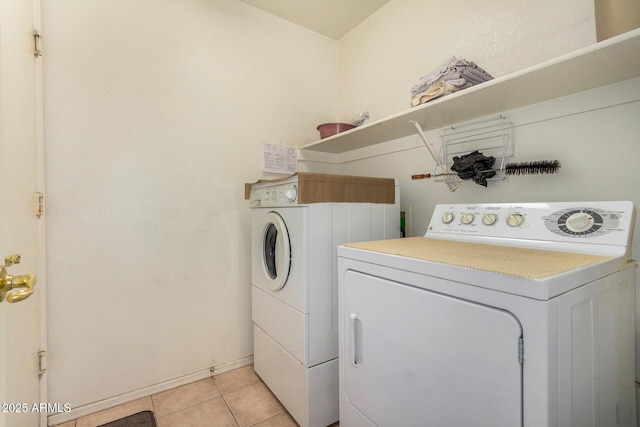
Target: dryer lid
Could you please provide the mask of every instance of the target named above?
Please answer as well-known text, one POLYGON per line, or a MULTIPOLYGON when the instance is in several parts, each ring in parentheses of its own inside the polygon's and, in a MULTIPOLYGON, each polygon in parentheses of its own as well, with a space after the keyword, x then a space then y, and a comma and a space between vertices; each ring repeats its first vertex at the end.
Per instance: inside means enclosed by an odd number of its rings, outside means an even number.
POLYGON ((423 237, 408 238, 344 244, 349 247, 417 259, 437 263, 503 274, 524 279, 539 279, 567 272, 612 258, 607 256, 535 249, 493 245, 435 239, 423 237))

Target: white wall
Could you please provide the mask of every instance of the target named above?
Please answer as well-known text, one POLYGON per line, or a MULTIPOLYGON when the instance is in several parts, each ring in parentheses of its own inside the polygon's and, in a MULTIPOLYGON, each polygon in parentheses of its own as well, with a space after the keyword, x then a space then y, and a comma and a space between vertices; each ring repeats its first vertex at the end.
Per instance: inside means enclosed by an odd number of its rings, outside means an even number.
POLYGON ((372 121, 409 108, 411 87, 425 74, 429 72, 453 55, 476 62, 496 78, 596 42, 593 0, 541 0, 537 1, 517 0, 461 0, 454 3, 444 0, 392 0, 362 24, 340 40, 340 117, 345 120, 362 111, 369 110, 372 121))
POLYGON ((50 401, 69 403, 75 408, 249 357, 253 355, 250 305, 249 212, 242 184, 260 179, 260 143, 265 142, 290 144, 317 139, 316 124, 335 119, 337 100, 337 42, 232 0, 59 0, 43 3, 47 227, 49 366, 50 401))
MULTIPOLYGON (((409 107, 410 88, 418 79, 452 55, 474 61, 496 77, 530 66, 595 43, 595 20, 592 0, 524 1, 494 0, 480 3, 469 0, 453 3, 446 1, 393 0, 340 41, 340 118, 346 119, 361 111, 368 110, 374 120, 404 110, 409 107)), ((439 203, 538 201, 631 200, 640 208, 640 170, 637 165, 640 154, 640 147, 637 143, 640 129, 640 78, 629 81, 504 113, 515 125, 515 157, 509 161, 561 160, 562 166, 558 175, 510 177, 504 181, 490 183, 488 189, 469 182, 453 193, 448 191, 446 185, 429 180, 411 180, 411 174, 434 172, 434 165, 418 135, 339 155, 336 159, 339 173, 395 177, 400 181, 401 202, 410 217, 410 236, 424 235, 434 206, 439 203)), ((637 258, 640 253, 640 234, 636 230, 632 249, 637 258)), ((427 132, 428 139, 439 145, 439 131, 427 132)), ((640 325, 637 325, 636 359, 640 363, 639 341, 640 325)))

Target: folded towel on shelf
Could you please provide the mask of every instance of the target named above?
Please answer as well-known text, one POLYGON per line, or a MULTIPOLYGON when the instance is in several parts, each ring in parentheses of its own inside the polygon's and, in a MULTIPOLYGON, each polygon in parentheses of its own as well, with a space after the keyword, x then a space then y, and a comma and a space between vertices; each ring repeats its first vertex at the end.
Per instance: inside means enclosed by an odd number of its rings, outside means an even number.
POLYGON ((483 69, 479 67, 474 68, 468 68, 464 70, 464 74, 467 79, 471 81, 475 80, 479 83, 488 81, 493 79, 493 77, 483 69))
POLYGON ((434 70, 420 78, 418 82, 411 88, 411 105, 415 106, 444 95, 479 84, 494 78, 483 69, 472 62, 462 59, 456 59, 454 55, 434 70), (441 85, 444 81, 448 85, 441 85), (450 88, 455 86, 455 90, 450 88))
POLYGON ((452 93, 459 91, 461 88, 449 82, 445 81, 441 81, 431 86, 427 90, 418 94, 412 98, 411 103, 411 107, 416 106, 424 103, 436 98, 452 93))
POLYGON ((418 82, 412 87, 412 97, 428 89, 428 87, 432 85, 442 78, 449 69, 450 64, 457 62, 455 56, 453 56, 429 73, 420 78, 418 82))

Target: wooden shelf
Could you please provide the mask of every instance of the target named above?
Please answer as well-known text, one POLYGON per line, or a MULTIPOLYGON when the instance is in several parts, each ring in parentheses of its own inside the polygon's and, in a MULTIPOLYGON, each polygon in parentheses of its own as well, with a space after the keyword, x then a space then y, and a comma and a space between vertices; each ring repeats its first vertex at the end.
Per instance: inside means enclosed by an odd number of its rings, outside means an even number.
POLYGON ((415 134, 415 128, 409 121, 418 121, 426 131, 526 106, 634 78, 640 77, 640 28, 543 63, 472 87, 333 136, 301 146, 301 150, 335 153, 341 153, 415 134))

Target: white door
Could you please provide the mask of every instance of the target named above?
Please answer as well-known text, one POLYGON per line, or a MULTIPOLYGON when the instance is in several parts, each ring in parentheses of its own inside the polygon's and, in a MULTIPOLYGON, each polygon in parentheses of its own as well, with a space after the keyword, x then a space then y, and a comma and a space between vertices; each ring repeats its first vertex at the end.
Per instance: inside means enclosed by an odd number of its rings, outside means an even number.
POLYGON ((514 316, 505 311, 352 271, 345 273, 343 320, 343 350, 340 355, 341 370, 345 378, 341 399, 346 398, 341 404, 353 405, 375 425, 405 427, 425 426, 442 427, 512 427, 522 425, 522 367, 518 354, 522 332, 520 324, 514 316))
POLYGON ((31 278, 27 274, 41 275, 42 261, 39 247, 44 247, 39 241, 41 223, 38 218, 38 188, 41 184, 38 159, 38 136, 41 129, 36 123, 40 104, 37 103, 36 72, 41 65, 34 55, 34 18, 37 5, 30 0, 0 0, 0 265, 11 264, 11 260, 5 262, 5 255, 21 254, 21 261, 5 268, 7 274, 14 277, 12 285, 17 287, 6 292, 4 301, 0 302, 0 405, 0 427, 31 426, 45 425, 46 411, 41 411, 40 402, 46 403, 46 397, 42 392, 44 381, 40 374, 41 329, 44 291, 40 284, 35 285, 32 295, 27 286, 31 278))

